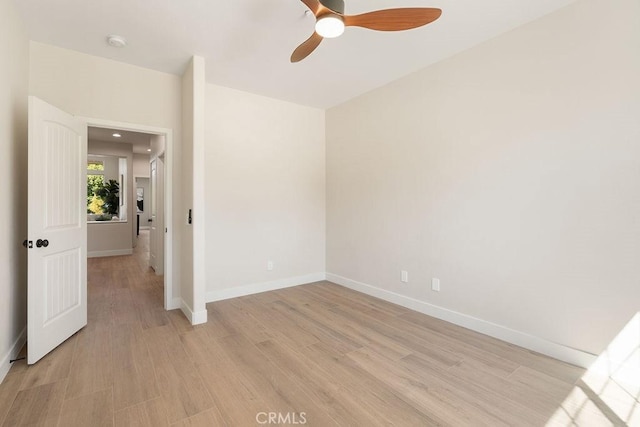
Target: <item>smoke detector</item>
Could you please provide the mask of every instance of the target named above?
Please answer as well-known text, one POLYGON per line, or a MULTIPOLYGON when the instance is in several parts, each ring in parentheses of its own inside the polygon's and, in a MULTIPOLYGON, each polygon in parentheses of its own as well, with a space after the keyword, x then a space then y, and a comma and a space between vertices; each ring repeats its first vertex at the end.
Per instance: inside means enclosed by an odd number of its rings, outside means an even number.
POLYGON ((127 43, 125 38, 117 35, 111 35, 107 37, 107 41, 110 46, 120 48, 124 47, 127 43))

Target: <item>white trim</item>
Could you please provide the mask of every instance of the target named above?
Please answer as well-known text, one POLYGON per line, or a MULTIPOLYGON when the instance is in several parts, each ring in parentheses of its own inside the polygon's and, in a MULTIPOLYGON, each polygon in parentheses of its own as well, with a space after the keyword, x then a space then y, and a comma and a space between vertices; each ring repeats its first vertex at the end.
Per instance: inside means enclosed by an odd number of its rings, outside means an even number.
POLYGON ((168 306, 165 308, 168 310, 181 309, 181 303, 182 301, 180 297, 176 297, 171 300, 170 299, 168 306))
POLYGON ((173 229, 173 155, 173 134, 170 129, 165 135, 165 155, 163 163, 165 168, 163 177, 164 193, 164 206, 163 219, 165 228, 164 251, 164 282, 165 286, 164 293, 164 299, 165 309, 169 309, 169 302, 172 301, 176 294, 173 283, 173 242, 174 238, 173 229))
POLYGON ((206 88, 205 61, 203 57, 193 56, 192 97, 193 105, 192 154, 193 158, 192 185, 193 221, 192 225, 193 241, 192 259, 193 265, 192 283, 193 287, 193 303, 195 310, 204 314, 204 319, 201 323, 206 323, 206 257, 206 209, 205 205, 206 195, 205 184, 206 180, 205 145, 205 96, 206 88))
POLYGON ((96 251, 92 251, 87 253, 87 257, 90 258, 105 257, 116 256, 129 255, 133 254, 133 249, 118 249, 118 250, 96 251))
POLYGON ((194 312, 184 300, 180 299, 180 309, 191 324, 191 325, 195 325, 202 324, 207 322, 207 312, 205 308, 205 310, 201 310, 194 312))
POLYGON ((192 325, 195 325, 207 323, 207 310, 205 309, 206 310, 201 310, 193 313, 193 316, 191 322, 192 325))
POLYGON ((27 336, 27 329, 28 328, 24 327, 20 334, 11 347, 8 352, 0 361, 0 382, 1 384, 8 373, 11 367, 10 360, 15 359, 25 345, 27 336))
POLYGON ((174 295, 176 294, 173 281, 173 199, 173 129, 122 122, 77 116, 80 119, 86 122, 88 126, 146 133, 165 136, 165 159, 163 163, 165 168, 164 179, 164 223, 167 230, 165 234, 164 255, 164 306, 165 310, 175 309, 174 295))
POLYGON ((386 290, 367 284, 359 282, 331 273, 326 273, 327 280, 342 286, 410 309, 469 329, 527 349, 532 350, 581 367, 587 368, 595 362, 597 356, 593 354, 569 347, 535 336, 480 319, 386 290))
POLYGON ((212 302, 249 295, 275 290, 296 286, 312 283, 325 280, 326 276, 324 272, 306 275, 270 281, 217 290, 207 292, 206 297, 206 302, 212 302))
POLYGON ((180 309, 183 313, 190 323, 192 323, 192 321, 194 314, 191 308, 183 299, 180 299, 180 309))

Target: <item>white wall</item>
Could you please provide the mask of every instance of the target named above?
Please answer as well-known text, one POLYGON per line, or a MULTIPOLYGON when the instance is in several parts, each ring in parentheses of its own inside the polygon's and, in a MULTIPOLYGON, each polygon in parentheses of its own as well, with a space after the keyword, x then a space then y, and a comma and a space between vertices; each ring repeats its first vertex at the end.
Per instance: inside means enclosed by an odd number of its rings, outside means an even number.
POLYGON ((150 154, 145 154, 133 153, 133 173, 134 177, 150 177, 150 154))
MULTIPOLYGON (((150 182, 150 178, 136 177, 134 186, 135 186, 136 191, 138 187, 143 189, 143 212, 137 214, 137 209, 135 209, 137 215, 139 215, 140 229, 146 229, 150 228, 149 220, 150 216, 150 207, 151 197, 150 182)), ((137 202, 137 196, 136 198, 136 204, 137 202)))
POLYGON ((213 85, 206 85, 206 189, 206 221, 207 299, 211 300, 255 290, 264 290, 265 281, 284 283, 286 279, 307 277, 325 270, 325 123, 323 111, 213 85), (275 262, 273 272, 266 269, 268 260, 275 262))
POLYGON ((185 173, 183 177, 183 195, 185 203, 183 207, 184 223, 183 265, 184 269, 182 287, 182 310, 190 320, 193 325, 207 322, 207 314, 205 296, 205 244, 204 237, 206 225, 204 204, 205 172, 204 150, 205 84, 205 63, 202 57, 194 56, 190 62, 182 77, 182 96, 183 142, 184 147, 183 166, 185 173))
MULTIPOLYGON (((173 210, 182 211, 182 205, 180 188, 182 171, 181 146, 181 84, 180 77, 76 52, 39 43, 30 42, 30 69, 29 92, 62 109, 75 115, 99 119, 172 129, 174 138, 172 157, 173 169, 173 210)), ((175 215, 173 225, 173 283, 180 283, 180 270, 181 215, 175 215)), ((174 293, 179 294, 179 286, 175 286, 174 293)))
POLYGON ((28 40, 19 15, 10 0, 0 0, 0 179, 0 192, 3 196, 4 202, 0 204, 0 237, 0 296, 0 376, 0 382, 10 368, 9 359, 14 357, 25 338, 26 316, 26 250, 20 244, 27 236, 27 178, 26 174, 27 168, 27 100, 28 78, 28 40))
MULTIPOLYGON (((150 155, 151 162, 155 161, 157 166, 155 188, 151 178, 150 181, 151 193, 149 200, 150 216, 156 215, 150 236, 150 247, 151 263, 154 267, 156 275, 165 275, 165 239, 162 230, 166 229, 165 224, 168 220, 162 207, 164 204, 164 195, 168 184, 165 179, 165 173, 168 165, 165 162, 167 149, 166 138, 160 135, 152 135, 150 141, 151 150, 150 155), (154 264, 153 260, 154 250, 157 258, 154 264)), ((171 295, 171 301, 168 301, 172 308, 178 308, 180 305, 180 286, 175 285, 174 295, 171 295)), ((176 256, 174 245, 174 260, 176 256)), ((166 300, 169 295, 165 295, 166 300)), ((150 167, 150 176, 151 174, 151 165, 150 167)))
POLYGON ((125 192, 125 205, 120 207, 125 215, 123 219, 134 218, 134 220, 111 222, 87 223, 87 256, 92 257, 132 254, 136 225, 134 213, 135 201, 135 192, 130 191, 134 187, 132 175, 133 165, 133 157, 132 146, 128 144, 89 140, 88 145, 88 159, 93 155, 112 156, 105 159, 105 181, 111 179, 119 181, 120 170, 119 159, 126 159, 127 166, 123 174, 126 184, 125 188, 121 189, 121 198, 125 192))
POLYGON ((182 119, 183 123, 182 132, 183 150, 184 154, 182 167, 184 172, 182 182, 182 192, 183 204, 177 214, 181 218, 180 225, 182 229, 183 243, 182 247, 183 271, 181 286, 181 294, 184 307, 182 308, 188 318, 192 317, 189 313, 193 312, 194 301, 193 296, 193 227, 188 222, 188 210, 193 208, 193 168, 194 160, 192 155, 185 155, 193 152, 193 125, 194 109, 193 100, 194 96, 193 61, 191 61, 187 67, 182 77, 182 119))
MULTIPOLYGON (((143 188, 144 192, 143 199, 144 197, 143 204, 144 211, 138 215, 140 215, 140 227, 145 229, 149 227, 150 199, 149 177, 150 175, 150 154, 143 154, 133 153, 134 192, 137 188, 143 188)), ((134 214, 137 214, 137 209, 134 209, 134 214)))
POLYGON ((635 0, 585 0, 328 111, 327 116, 327 272, 430 303, 587 352, 599 353, 640 307, 640 161, 640 4, 635 0), (438 293, 430 290, 431 277, 441 278, 442 291, 438 293), (409 284, 400 283, 400 270, 409 271, 409 284))

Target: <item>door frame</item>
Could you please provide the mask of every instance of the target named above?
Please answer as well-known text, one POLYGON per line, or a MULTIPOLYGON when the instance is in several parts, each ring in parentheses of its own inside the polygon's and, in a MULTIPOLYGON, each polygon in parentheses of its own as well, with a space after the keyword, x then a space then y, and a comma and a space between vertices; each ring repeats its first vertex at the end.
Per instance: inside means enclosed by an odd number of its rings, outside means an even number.
POLYGON ((173 129, 122 122, 78 116, 77 118, 86 122, 88 127, 106 128, 125 131, 139 132, 164 136, 165 138, 165 148, 164 153, 165 157, 164 168, 164 224, 166 232, 164 234, 164 306, 165 310, 180 309, 180 298, 175 296, 178 292, 175 292, 173 276, 173 173, 173 129))

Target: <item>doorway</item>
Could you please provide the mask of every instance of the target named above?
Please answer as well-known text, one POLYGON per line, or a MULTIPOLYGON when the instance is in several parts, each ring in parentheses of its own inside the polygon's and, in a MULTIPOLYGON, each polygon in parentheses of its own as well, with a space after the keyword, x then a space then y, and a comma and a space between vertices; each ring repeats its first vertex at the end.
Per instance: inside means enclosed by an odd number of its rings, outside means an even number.
MULTIPOLYGON (((132 252, 134 199, 133 194, 132 150, 109 157, 106 148, 90 160, 87 152, 88 128, 109 129, 115 139, 122 132, 139 132, 151 135, 150 150, 155 156, 167 160, 158 169, 167 183, 156 191, 160 211, 167 225, 171 223, 172 186, 171 182, 172 130, 155 128, 74 116, 33 96, 29 96, 28 174, 29 178, 28 201, 28 237, 24 244, 28 250, 28 316, 27 329, 29 340, 27 359, 29 364, 35 363, 86 325, 88 320, 88 282, 87 271, 89 206, 93 210, 91 220, 102 224, 101 232, 108 230, 122 232, 129 240, 128 252, 132 252), (89 169, 99 186, 99 191, 87 195, 89 169), (124 197, 117 197, 121 190, 124 197)), ((114 261, 112 257, 94 258, 105 261, 94 276, 95 282, 107 285, 95 289, 104 293, 96 295, 96 300, 104 303, 91 313, 98 317, 107 314, 130 313, 136 317, 138 310, 125 310, 127 297, 133 307, 140 306, 133 297, 146 294, 134 288, 136 283, 135 266, 130 264, 134 257, 125 257, 130 265, 124 267, 108 265, 114 261)), ((147 282, 155 282, 155 302, 149 305, 148 325, 166 321, 165 310, 177 308, 173 296, 172 263, 172 227, 167 227, 163 221, 158 228, 159 241, 162 245, 161 258, 166 261, 166 275, 153 277, 147 282)), ((111 237, 108 231, 104 240, 111 237)))
MULTIPOLYGON (((174 298, 172 261, 173 257, 172 243, 173 231, 171 226, 172 216, 172 171, 171 162, 173 150, 173 137, 172 130, 141 125, 88 118, 83 118, 86 122, 90 129, 99 130, 102 135, 110 136, 114 140, 129 134, 145 135, 149 140, 143 152, 138 148, 139 153, 145 153, 149 156, 148 173, 149 186, 148 195, 143 194, 142 211, 149 210, 149 219, 156 221, 155 228, 149 220, 143 227, 149 226, 148 235, 149 244, 140 249, 149 249, 149 259, 153 256, 160 261, 160 269, 156 263, 154 271, 157 275, 162 277, 164 294, 163 303, 163 309, 168 310, 179 308, 179 298, 174 298), (156 187, 152 189, 151 165, 154 161, 156 165, 156 172, 161 180, 156 182, 156 187), (155 207, 156 218, 152 218, 152 212, 155 207), (113 134, 120 134, 120 137, 114 137, 113 134), (152 253, 155 247, 156 252, 152 253)), ((139 240, 138 233, 138 220, 137 181, 134 177, 146 178, 140 163, 132 157, 132 164, 130 178, 125 186, 128 190, 125 195, 131 207, 130 234, 132 241, 132 253, 136 252, 136 247, 139 240)))

